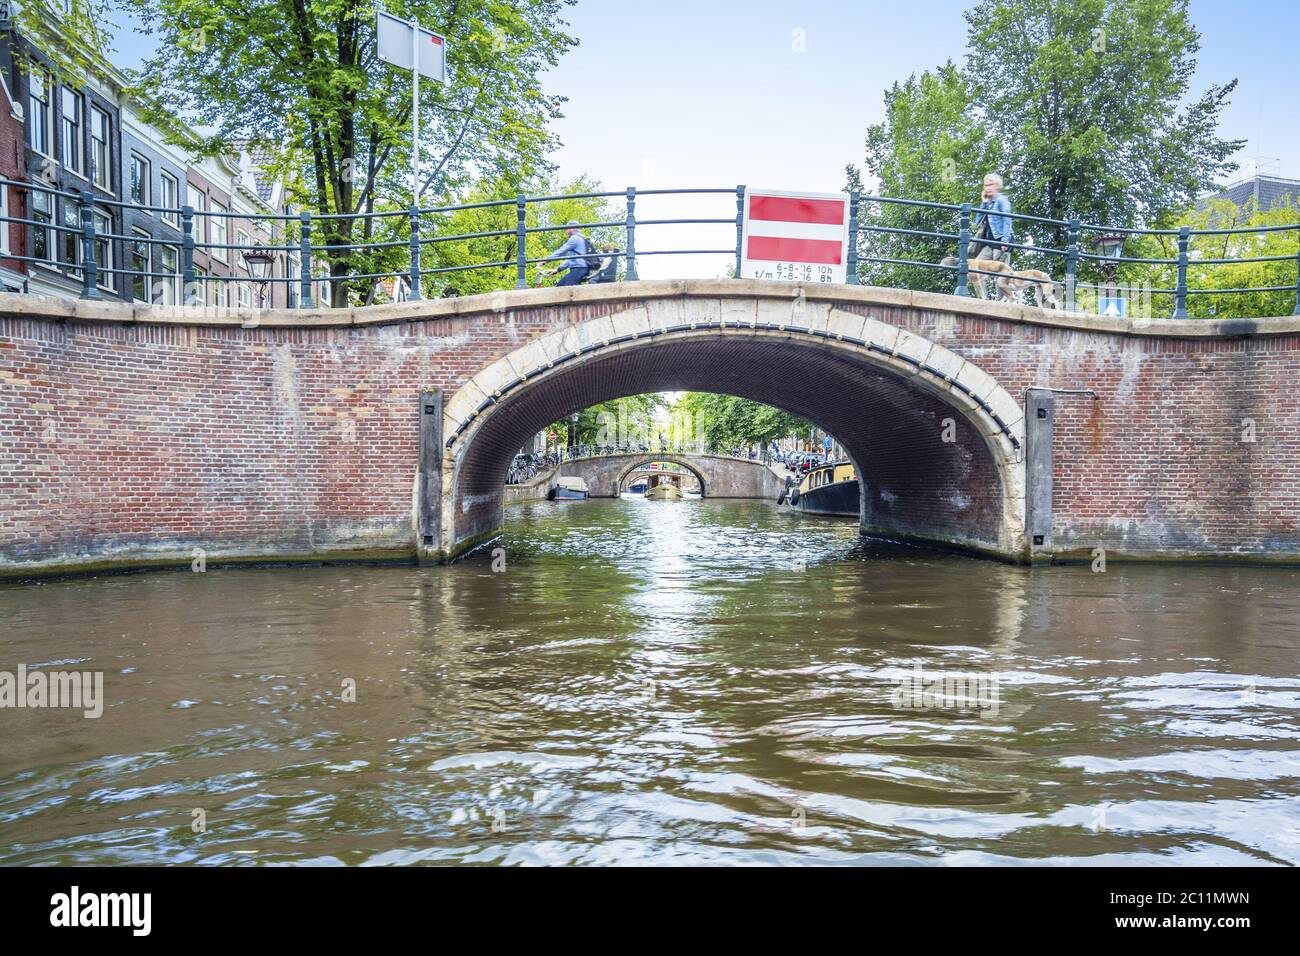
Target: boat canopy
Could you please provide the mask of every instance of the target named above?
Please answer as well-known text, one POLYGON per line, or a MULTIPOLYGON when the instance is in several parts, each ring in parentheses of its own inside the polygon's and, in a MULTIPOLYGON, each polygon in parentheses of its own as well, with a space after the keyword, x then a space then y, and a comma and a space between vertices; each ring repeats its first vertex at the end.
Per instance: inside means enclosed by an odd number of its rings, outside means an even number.
POLYGON ((581 492, 588 492, 588 486, 583 478, 575 476, 561 476, 556 479, 556 486, 570 491, 581 492))

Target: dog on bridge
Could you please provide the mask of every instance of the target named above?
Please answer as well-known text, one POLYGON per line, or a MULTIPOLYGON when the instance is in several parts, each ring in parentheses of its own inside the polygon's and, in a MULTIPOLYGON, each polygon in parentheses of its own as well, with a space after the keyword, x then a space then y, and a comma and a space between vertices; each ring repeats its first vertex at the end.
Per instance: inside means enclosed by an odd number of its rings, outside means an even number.
MULTIPOLYGON (((1041 307, 1045 304, 1052 308, 1060 309, 1060 305, 1055 291, 1057 283, 1046 273, 1037 269, 1016 270, 998 259, 967 259, 968 276, 979 297, 987 299, 985 282, 986 278, 992 278, 1000 300, 1015 301, 1021 292, 1029 288, 1035 305, 1041 307)), ((958 258, 949 254, 939 263, 946 267, 955 267, 958 263, 958 258)))

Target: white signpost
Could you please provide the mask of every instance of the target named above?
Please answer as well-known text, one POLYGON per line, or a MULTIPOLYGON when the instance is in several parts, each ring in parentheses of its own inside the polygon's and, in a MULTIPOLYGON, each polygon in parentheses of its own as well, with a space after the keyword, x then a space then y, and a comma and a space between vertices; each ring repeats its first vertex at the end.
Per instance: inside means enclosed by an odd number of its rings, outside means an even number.
POLYGON ((423 75, 436 82, 447 84, 445 56, 446 52, 446 38, 421 27, 413 20, 407 21, 383 12, 377 12, 378 55, 381 59, 395 66, 412 71, 412 185, 413 205, 418 208, 420 192, 419 169, 420 146, 419 125, 419 77, 423 75))
POLYGON ((849 194, 827 194, 746 188, 743 207, 741 277, 819 283, 846 283, 849 233, 849 194))

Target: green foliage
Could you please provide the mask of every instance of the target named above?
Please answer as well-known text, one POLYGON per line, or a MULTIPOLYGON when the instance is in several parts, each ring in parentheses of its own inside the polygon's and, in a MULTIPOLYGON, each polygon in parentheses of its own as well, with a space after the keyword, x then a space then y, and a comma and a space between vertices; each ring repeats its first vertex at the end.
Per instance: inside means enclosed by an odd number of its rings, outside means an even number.
MULTIPOLYGON (((497 181, 475 184, 459 202, 468 205, 506 201, 502 204, 438 214, 432 224, 424 226, 422 234, 444 237, 481 236, 426 244, 422 253, 422 269, 449 269, 495 262, 510 263, 497 268, 442 272, 427 280, 425 292, 432 295, 467 295, 516 287, 516 189, 513 184, 497 181), (502 235, 480 236, 494 231, 502 235)), ((528 259, 540 259, 550 255, 566 238, 562 226, 571 221, 584 225, 597 222, 622 221, 623 212, 600 198, 566 198, 544 203, 531 203, 527 206, 526 226, 550 230, 528 234, 525 248, 528 259)), ((601 191, 599 184, 581 177, 560 187, 548 180, 538 180, 528 185, 529 195, 570 195, 601 191)), ((622 247, 622 225, 581 229, 595 250, 607 241, 622 247)), ((538 268, 551 268, 559 263, 541 263, 527 266, 528 285, 543 284, 538 268)), ((406 231, 406 222, 398 220, 400 233, 406 231)), ((404 250, 399 257, 405 261, 404 250)))
MULTIPOLYGON (((1282 291, 1189 295, 1187 302, 1189 318, 1224 318, 1290 315, 1296 305, 1297 258, 1300 253, 1300 230, 1280 230, 1271 232, 1193 237, 1189 249, 1188 287, 1192 290, 1210 290, 1283 286, 1282 291), (1196 264, 1197 260, 1257 258, 1283 256, 1282 261, 1254 263, 1196 264)), ((1300 205, 1294 200, 1270 210, 1260 210, 1254 198, 1240 208, 1225 198, 1208 202, 1204 209, 1187 212, 1170 227, 1188 226, 1194 230, 1268 227, 1300 223, 1300 205)), ((1117 277, 1121 284, 1133 286, 1130 298, 1141 296, 1141 289, 1174 289, 1176 282, 1175 265, 1124 264, 1117 277)), ((1173 236, 1135 236, 1126 243, 1124 254, 1131 257, 1177 259, 1177 238, 1173 236)), ((1152 296, 1154 314, 1170 315, 1173 305, 1172 295, 1152 296)))
MULTIPOLYGON (((410 202, 411 74, 377 59, 374 3, 355 0, 118 0, 158 42, 158 50, 134 79, 132 92, 145 103, 145 117, 180 142, 188 138, 180 120, 211 129, 200 146, 203 153, 218 154, 248 142, 272 151, 277 159, 272 171, 288 182, 294 202, 317 213, 350 217, 321 222, 316 239, 334 245, 380 239, 396 227, 366 214, 381 210, 380 196, 410 202)), ((418 21, 447 37, 449 85, 421 82, 422 141, 426 148, 419 178, 427 187, 421 205, 445 201, 481 177, 512 185, 531 181, 550 170, 545 157, 555 142, 547 123, 558 115, 562 98, 542 92, 541 75, 575 42, 560 15, 568 0, 404 0, 389 11, 418 21)), ((333 276, 377 271, 387 253, 352 254, 339 250, 329 256, 333 276)), ((369 294, 371 284, 337 282, 335 305, 369 294)))
MULTIPOLYGON (((950 63, 886 90, 884 121, 867 129, 866 171, 879 179, 881 195, 978 205, 983 173, 1002 173, 1016 213, 1103 224, 1160 226, 1194 203, 1196 196, 1236 167, 1228 159, 1243 143, 1217 138, 1219 116, 1236 81, 1190 94, 1200 37, 1188 17, 1186 0, 979 0, 968 13, 967 63, 961 69, 950 63)), ((953 251, 956 243, 902 236, 872 237, 863 254, 932 262, 953 251)), ((866 208, 864 222, 956 232, 955 215, 886 209, 883 213, 866 208)), ((886 281, 921 288, 951 288, 952 278, 903 266, 866 267, 865 281, 886 281)), ((1018 242, 1031 235, 1037 244, 1061 248, 1066 241, 1061 229, 1016 223, 1018 242)), ((1061 259, 1019 252, 1016 264, 1062 274, 1061 259)))
POLYGON ((573 425, 569 417, 556 421, 547 427, 547 431, 557 434, 556 444, 563 446, 572 440, 582 444, 609 445, 631 442, 651 442, 658 439, 658 413, 668 407, 664 397, 657 393, 645 393, 599 403, 579 412, 575 439, 571 439, 573 425))
POLYGON ((770 441, 798 434, 809 434, 810 426, 804 420, 772 406, 734 396, 712 393, 687 392, 679 398, 673 409, 674 415, 702 423, 703 434, 698 436, 711 449, 722 450, 753 445, 765 445, 770 441))

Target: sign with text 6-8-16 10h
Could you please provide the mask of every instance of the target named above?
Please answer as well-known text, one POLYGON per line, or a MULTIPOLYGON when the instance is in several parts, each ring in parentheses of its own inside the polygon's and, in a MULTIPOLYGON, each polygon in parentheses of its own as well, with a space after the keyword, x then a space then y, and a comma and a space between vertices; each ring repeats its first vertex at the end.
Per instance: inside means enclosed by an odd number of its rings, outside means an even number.
POLYGON ((744 195, 742 240, 741 277, 817 283, 845 283, 849 224, 849 196, 845 194, 821 194, 747 188, 744 195))

